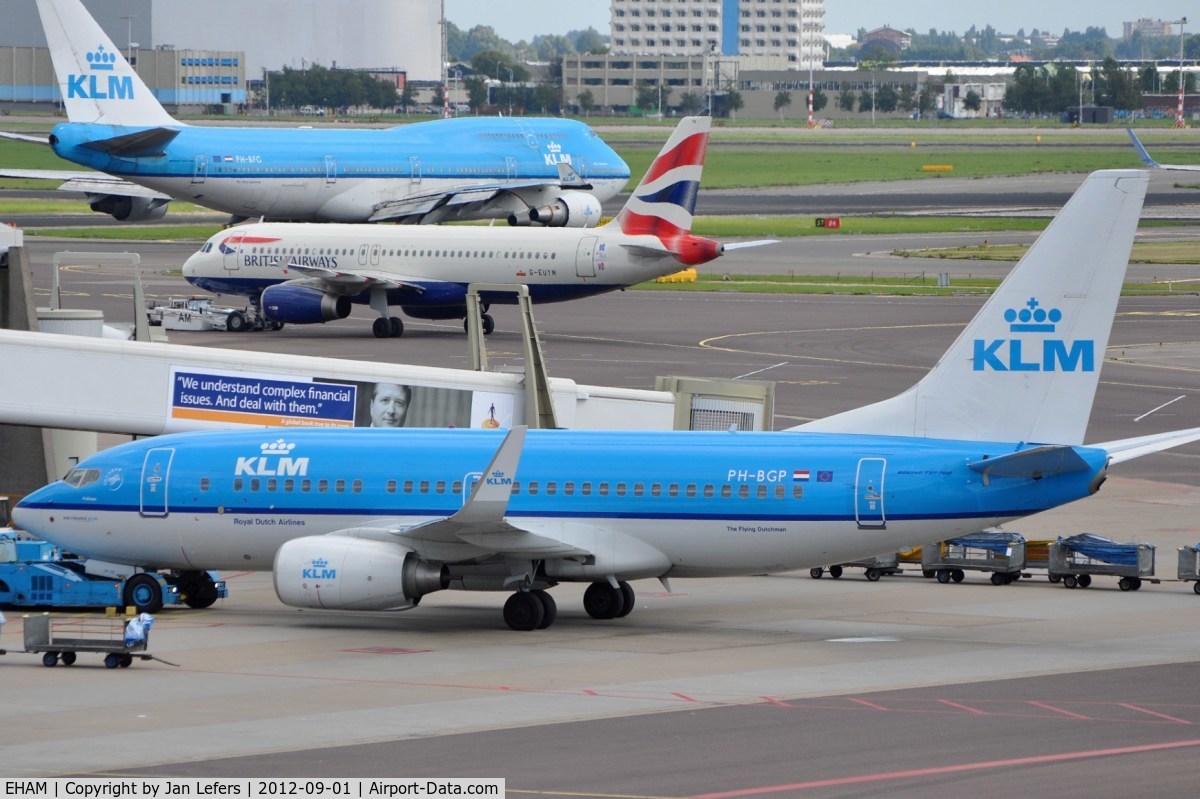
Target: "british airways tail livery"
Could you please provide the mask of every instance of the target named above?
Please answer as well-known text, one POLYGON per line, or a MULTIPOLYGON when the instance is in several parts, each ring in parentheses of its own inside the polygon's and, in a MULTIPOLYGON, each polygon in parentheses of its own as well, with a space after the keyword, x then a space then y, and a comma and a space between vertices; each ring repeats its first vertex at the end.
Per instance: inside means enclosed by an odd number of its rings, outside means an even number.
MULTIPOLYGON (((725 244, 690 233, 710 124, 708 116, 682 119, 617 218, 602 227, 587 230, 462 226, 324 225, 288 223, 243 224, 216 234, 184 264, 183 274, 190 283, 209 292, 247 296, 272 325, 320 323, 347 317, 352 303, 367 304, 379 314, 373 329, 376 337, 401 336, 404 323, 388 309, 398 305, 411 317, 430 319, 464 318, 466 289, 469 283, 524 284, 535 302, 565 301, 607 292, 677 271, 683 265, 697 265, 719 257, 727 249, 770 243, 766 241, 725 244)), ((513 294, 484 293, 483 302, 514 302, 513 294)), ((482 318, 485 334, 495 329, 491 315, 482 318)), ((549 221, 542 212, 534 211, 537 221, 549 221)))
MULTIPOLYGON (((602 202, 618 194, 629 178, 628 165, 587 126, 571 120, 540 118, 470 118, 433 121, 377 130, 189 126, 170 117, 79 0, 36 0, 69 122, 55 126, 48 142, 60 157, 98 171, 76 172, 0 169, 0 176, 64 179, 63 189, 87 193, 93 209, 128 222, 162 217, 171 199, 186 200, 242 218, 354 222, 435 222, 464 219, 507 218, 524 225, 540 214, 544 224, 580 227, 597 222, 602 202)), ((9 138, 31 140, 28 135, 4 134, 9 138)))
POLYGON ((415 607, 427 593, 450 589, 511 592, 502 616, 513 629, 532 630, 553 624, 558 608, 548 590, 563 582, 587 582, 583 608, 593 619, 621 618, 634 607, 630 579, 743 575, 841 562, 949 538, 1085 498, 1099 489, 1111 464, 1200 439, 1200 428, 1093 445, 1078 443, 1082 427, 1066 417, 1087 417, 1146 186, 1144 171, 1106 171, 1093 174, 925 380, 898 399, 832 418, 823 430, 752 433, 390 429, 205 432, 158 437, 125 444, 87 459, 62 479, 22 499, 14 518, 24 528, 81 555, 148 568, 175 568, 196 579, 208 569, 272 569, 278 598, 297 608, 393 610, 415 607))

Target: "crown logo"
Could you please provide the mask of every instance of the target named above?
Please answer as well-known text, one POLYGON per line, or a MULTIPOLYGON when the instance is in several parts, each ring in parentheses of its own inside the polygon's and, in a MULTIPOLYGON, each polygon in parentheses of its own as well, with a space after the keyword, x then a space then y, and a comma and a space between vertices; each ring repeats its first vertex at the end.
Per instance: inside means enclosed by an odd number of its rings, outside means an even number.
POLYGON ((105 50, 104 46, 100 44, 95 52, 90 51, 86 54, 86 58, 89 64, 89 69, 94 70, 110 71, 114 69, 114 64, 117 59, 116 54, 105 50))
POLYGON ((312 560, 311 564, 313 568, 324 568, 328 565, 328 561, 320 558, 312 560))
POLYGON ((1057 324, 1062 318, 1062 313, 1060 309, 1054 308, 1047 310, 1040 307, 1040 303, 1035 298, 1031 298, 1019 312, 1015 309, 1010 308, 1005 310, 1004 315, 1005 320, 1010 323, 1010 331, 1015 332, 1054 332, 1057 324))
POLYGON ((291 452, 297 446, 293 443, 289 444, 282 439, 278 439, 277 441, 264 443, 260 445, 261 452, 265 455, 279 455, 291 452))
POLYGON ((548 151, 551 153, 560 153, 562 149, 561 143, 554 142, 550 142, 547 146, 548 151))

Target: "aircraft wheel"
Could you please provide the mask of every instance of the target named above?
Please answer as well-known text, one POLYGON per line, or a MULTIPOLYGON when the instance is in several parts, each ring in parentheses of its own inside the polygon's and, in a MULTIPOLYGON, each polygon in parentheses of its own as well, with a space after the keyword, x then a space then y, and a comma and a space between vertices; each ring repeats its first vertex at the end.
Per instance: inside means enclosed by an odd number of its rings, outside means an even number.
POLYGON ((161 587, 157 580, 146 574, 137 574, 126 581, 124 592, 124 605, 129 606, 134 606, 139 613, 156 613, 162 610, 163 604, 163 599, 161 587))
POLYGON ((616 614, 616 618, 623 618, 629 615, 636 605, 636 596, 634 591, 628 582, 622 581, 619 584, 623 602, 622 609, 616 614))
POLYGON ((54 652, 47 652, 43 654, 42 661, 43 666, 48 667, 53 667, 57 665, 58 661, 58 654, 54 652))
POLYGON ((832 578, 837 579, 841 577, 843 573, 843 567, 840 565, 834 565, 829 567, 829 573, 832 578))
POLYGON ((530 631, 538 628, 544 617, 543 603, 531 592, 516 592, 509 597, 504 606, 503 613, 505 622, 511 629, 519 631, 530 631))
POLYGON ((557 615, 557 606, 555 600, 547 591, 539 589, 531 592, 541 602, 543 610, 542 621, 538 624, 537 629, 547 629, 555 622, 557 615))
POLYGON ((372 331, 376 338, 388 338, 391 334, 391 327, 388 318, 380 317, 373 321, 372 331))
MULTIPOLYGON (((824 573, 824 569, 821 567, 814 567, 809 570, 810 578, 815 579, 821 579, 824 573)), ((1200 587, 1200 583, 1197 583, 1197 586, 1200 587)))
POLYGON ((227 318, 226 327, 228 332, 245 332, 249 327, 246 316, 240 311, 232 311, 227 318))
POLYGON ((398 337, 402 336, 404 329, 403 321, 398 317, 390 317, 388 320, 390 337, 398 337))
POLYGON ((592 619, 612 619, 617 618, 623 609, 624 599, 623 592, 619 589, 614 589, 608 582, 592 582, 584 593, 584 609, 592 619))
POLYGON ((188 571, 179 573, 178 587, 185 603, 189 608, 200 609, 211 607, 219 597, 217 589, 210 575, 206 572, 200 572, 188 571))
POLYGON ((1090 586, 1092 582, 1092 576, 1087 574, 1083 574, 1078 576, 1078 585, 1083 588, 1086 588, 1090 586))
POLYGON ((491 335, 495 328, 495 324, 494 320, 490 315, 485 313, 482 317, 482 325, 484 336, 491 335))
POLYGON ((936 571, 936 578, 939 583, 944 584, 948 584, 951 579, 951 574, 950 570, 944 569, 936 571))

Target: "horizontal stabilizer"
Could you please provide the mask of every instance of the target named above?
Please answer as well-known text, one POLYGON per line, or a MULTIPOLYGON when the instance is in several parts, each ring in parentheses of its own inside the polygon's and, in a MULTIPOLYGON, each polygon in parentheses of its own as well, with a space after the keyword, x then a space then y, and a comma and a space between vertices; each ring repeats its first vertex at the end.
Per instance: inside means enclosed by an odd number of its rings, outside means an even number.
POLYGON ((1108 452, 1111 464, 1116 464, 1200 440, 1200 427, 1183 430, 1150 435, 1096 444, 1088 446, 1108 452))
POLYGON ((99 173, 93 175, 73 177, 68 179, 57 188, 61 191, 73 191, 96 195, 112 195, 130 197, 137 197, 168 202, 175 198, 147 187, 135 184, 99 173))
POLYGON ((1040 446, 1033 448, 1019 451, 997 457, 980 460, 968 464, 970 469, 989 477, 1026 478, 1038 479, 1054 475, 1088 470, 1092 468, 1071 446, 1040 446))
POLYGON ((0 138, 2 138, 31 143, 40 144, 48 146, 49 142, 48 138, 10 132, 0 131, 0 138))
POLYGON ((724 251, 726 251, 771 245, 779 243, 780 240, 770 239, 768 240, 759 240, 742 242, 724 243, 724 251))
POLYGON ((162 155, 167 145, 181 133, 178 129, 156 127, 114 137, 85 142, 80 146, 119 157, 150 157, 162 155))

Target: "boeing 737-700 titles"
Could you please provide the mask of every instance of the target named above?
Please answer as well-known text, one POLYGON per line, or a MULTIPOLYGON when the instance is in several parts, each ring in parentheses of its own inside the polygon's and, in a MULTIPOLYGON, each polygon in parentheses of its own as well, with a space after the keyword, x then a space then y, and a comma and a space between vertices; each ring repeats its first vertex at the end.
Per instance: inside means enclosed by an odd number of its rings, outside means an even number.
POLYGON ((172 435, 124 444, 86 459, 62 479, 23 498, 14 517, 24 529, 81 555, 151 569, 175 569, 195 578, 209 569, 273 569, 276 594, 289 606, 338 610, 397 610, 415 607, 427 594, 445 589, 511 592, 502 615, 512 629, 547 628, 558 613, 549 589, 562 582, 587 582, 583 608, 595 619, 622 617, 634 607, 630 579, 758 574, 839 563, 953 537, 1081 499, 1100 489, 1111 465, 1200 438, 1200 429, 1087 445, 1082 444, 1148 180, 1143 171, 1114 170, 1091 175, 929 374, 912 389, 892 399, 783 432, 747 433, 447 429, 219 431, 172 435))
MULTIPOLYGON (((217 233, 183 265, 187 281, 210 292, 248 296, 266 319, 278 325, 319 323, 347 317, 353 303, 368 303, 379 315, 373 326, 377 337, 398 336, 404 331, 400 317, 389 315, 389 307, 399 305, 408 316, 429 319, 464 318, 467 286, 471 283, 526 284, 534 302, 564 301, 598 294, 675 272, 683 265, 698 265, 719 257, 725 250, 774 242, 764 241, 724 244, 691 234, 694 209, 707 146, 709 117, 683 118, 616 219, 596 230, 533 230, 502 227, 337 225, 273 223, 247 224, 217 233)), ((483 302, 514 302, 514 294, 484 293, 483 302)), ((492 333, 493 318, 483 315, 483 332, 492 333)))
MULTIPOLYGON (((0 169, 0 176, 64 179, 63 189, 87 193, 92 208, 128 222, 162 217, 171 199, 185 200, 241 218, 353 222, 435 222, 464 219, 509 218, 513 224, 529 224, 535 216, 542 224, 589 227, 598 223, 602 202, 616 195, 629 179, 629 166, 586 125, 572 120, 545 118, 465 118, 418 123, 379 130, 189 126, 171 117, 78 0, 36 0, 69 122, 54 126, 48 142, 58 156, 98 171, 88 172, 0 169)), ((10 138, 47 143, 24 134, 0 134, 10 138)))

